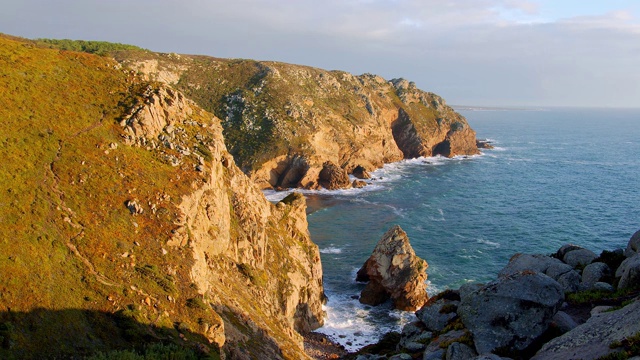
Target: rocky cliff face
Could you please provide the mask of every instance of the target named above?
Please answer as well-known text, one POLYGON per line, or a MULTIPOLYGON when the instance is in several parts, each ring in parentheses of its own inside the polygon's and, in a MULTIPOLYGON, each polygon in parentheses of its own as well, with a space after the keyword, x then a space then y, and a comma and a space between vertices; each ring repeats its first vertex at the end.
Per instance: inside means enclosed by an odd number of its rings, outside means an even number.
MULTIPOLYGON (((386 163, 414 157, 438 155, 448 156, 477 154, 475 134, 465 119, 450 107, 437 95, 419 90, 413 83, 403 79, 386 80, 378 76, 368 74, 357 76, 338 71, 328 71, 307 67, 280 63, 221 59, 148 53, 144 54, 121 52, 117 57, 123 64, 144 73, 150 79, 166 81, 221 118, 227 145, 241 168, 262 188, 293 187, 316 188, 327 185, 320 176, 328 167, 333 170, 332 178, 344 178, 357 167, 370 171, 386 163)), ((339 187, 349 187, 349 182, 340 182, 339 187)))
POLYGON ((183 350, 216 357, 305 359, 300 333, 322 325, 324 296, 318 247, 311 242, 307 228, 304 197, 295 194, 275 205, 267 201, 253 182, 235 164, 224 143, 219 120, 173 89, 144 81, 107 58, 72 52, 40 49, 33 42, 0 38, 0 67, 5 75, 0 81, 0 88, 14 90, 0 99, 3 166, 0 171, 3 187, 0 203, 9 204, 0 217, 1 227, 14 239, 0 241, 0 318, 0 358, 29 358, 83 356, 102 351, 137 348, 150 343, 173 344, 183 350))

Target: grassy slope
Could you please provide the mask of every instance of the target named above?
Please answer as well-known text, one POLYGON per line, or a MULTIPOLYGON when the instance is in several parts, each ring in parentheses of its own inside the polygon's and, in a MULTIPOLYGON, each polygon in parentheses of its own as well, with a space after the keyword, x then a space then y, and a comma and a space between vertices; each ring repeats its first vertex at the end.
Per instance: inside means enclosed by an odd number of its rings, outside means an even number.
POLYGON ((206 311, 183 306, 188 297, 195 297, 195 290, 189 286, 187 249, 179 249, 162 256, 162 250, 177 214, 177 207, 170 201, 157 200, 160 210, 155 214, 131 215, 123 203, 131 198, 154 199, 161 195, 176 199, 189 190, 197 175, 193 172, 173 168, 151 152, 122 145, 119 141, 121 130, 117 123, 143 86, 118 68, 112 60, 81 53, 39 49, 32 44, 0 36, 0 156, 2 163, 0 170, 0 227, 4 233, 0 240, 0 322, 9 333, 13 347, 29 351, 86 352, 115 347, 128 347, 135 343, 136 324, 152 324, 166 330, 166 337, 178 338, 173 321, 185 321, 185 328, 195 328, 206 311), (110 314, 119 309, 134 322, 123 327, 110 314), (126 331, 128 326, 132 336, 125 338, 115 336, 108 330, 126 331), (36 328, 21 328, 34 319, 38 319, 36 328), (157 307, 141 305, 147 296, 157 307), (167 294, 176 298, 176 306, 166 301, 167 294), (76 338, 76 332, 87 333, 86 338, 76 338), (84 309, 92 312, 73 311, 69 309, 84 309), (115 150, 110 144, 120 144, 115 150))

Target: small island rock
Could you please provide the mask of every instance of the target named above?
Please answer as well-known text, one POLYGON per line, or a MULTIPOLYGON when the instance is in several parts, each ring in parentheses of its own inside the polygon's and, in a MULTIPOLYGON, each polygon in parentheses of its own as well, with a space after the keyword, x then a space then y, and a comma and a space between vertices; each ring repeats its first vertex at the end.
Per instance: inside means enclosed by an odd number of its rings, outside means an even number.
POLYGON ((390 299, 392 300, 395 308, 408 311, 414 311, 422 306, 428 299, 425 282, 427 278, 426 270, 428 266, 427 262, 416 255, 409 242, 408 235, 397 225, 386 232, 376 246, 371 256, 358 272, 356 281, 369 281, 362 293, 359 302, 370 305, 378 305, 390 299))

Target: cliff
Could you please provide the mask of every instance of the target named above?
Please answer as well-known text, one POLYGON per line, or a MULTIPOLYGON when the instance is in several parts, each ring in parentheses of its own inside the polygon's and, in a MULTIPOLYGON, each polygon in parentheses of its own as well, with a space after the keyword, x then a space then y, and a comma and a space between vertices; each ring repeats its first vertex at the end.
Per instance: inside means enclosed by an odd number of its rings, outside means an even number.
POLYGON ((415 84, 403 79, 386 80, 378 76, 368 74, 357 76, 341 71, 329 71, 308 67, 275 62, 220 59, 208 57, 133 51, 118 51, 114 55, 122 64, 143 74, 149 79, 164 82, 179 90, 221 119, 226 143, 240 168, 262 188, 296 187, 311 188, 325 187, 338 188, 351 186, 348 181, 326 181, 327 177, 344 179, 358 167, 368 171, 381 167, 385 163, 423 156, 441 155, 448 156, 478 154, 475 133, 464 118, 445 103, 441 97, 418 89, 415 84))
POLYGON ((275 205, 267 201, 257 187, 235 164, 224 143, 220 121, 175 90, 142 79, 113 60, 89 54, 42 48, 35 42, 0 36, 0 128, 1 154, 0 181, 2 185, 0 225, 4 235, 0 241, 0 358, 86 357, 97 352, 142 351, 155 342, 164 351, 185 352, 211 358, 305 358, 300 334, 322 325, 324 299, 319 251, 308 236, 304 198, 294 194, 275 205))

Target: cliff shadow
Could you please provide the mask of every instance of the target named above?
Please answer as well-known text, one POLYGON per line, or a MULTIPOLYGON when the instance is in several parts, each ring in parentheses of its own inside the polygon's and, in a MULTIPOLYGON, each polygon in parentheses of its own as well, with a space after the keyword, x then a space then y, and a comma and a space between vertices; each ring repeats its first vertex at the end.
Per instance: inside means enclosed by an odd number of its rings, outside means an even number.
POLYGON ((51 310, 40 308, 27 312, 16 312, 9 310, 0 312, 0 359, 82 359, 139 358, 135 355, 147 358, 214 359, 220 359, 220 351, 215 344, 210 344, 207 338, 188 329, 185 324, 176 323, 166 326, 146 324, 136 320, 137 311, 132 306, 114 313, 101 311, 77 309, 51 310))

